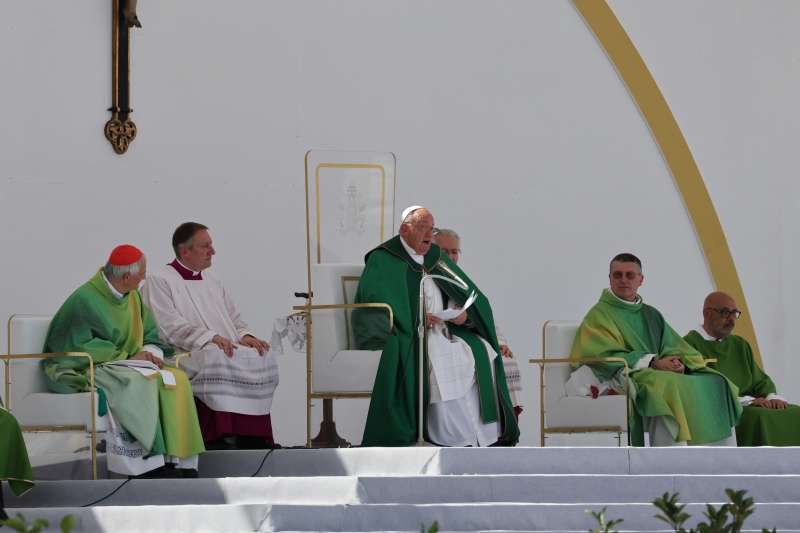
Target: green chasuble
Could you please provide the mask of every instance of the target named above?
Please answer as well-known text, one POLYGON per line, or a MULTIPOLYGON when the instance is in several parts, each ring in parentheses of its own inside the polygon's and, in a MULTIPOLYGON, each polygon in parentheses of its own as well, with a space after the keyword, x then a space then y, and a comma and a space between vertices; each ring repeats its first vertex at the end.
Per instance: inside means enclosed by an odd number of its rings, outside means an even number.
MULTIPOLYGON (((776 393, 775 385, 770 378, 756 363, 749 343, 743 338, 736 335, 730 335, 722 340, 708 341, 697 331, 692 331, 683 338, 691 345, 707 358, 715 358, 719 361, 711 366, 723 374, 739 388, 739 395, 765 399, 771 393, 776 393)), ((786 409, 769 409, 753 405, 743 407, 742 417, 736 428, 737 445, 742 446, 800 446, 800 406, 788 405, 786 409)))
MULTIPOLYGON (((166 454, 182 458, 190 457, 204 451, 196 410, 190 385, 184 372, 175 368, 169 368, 176 378, 176 387, 166 388, 159 373, 149 379, 133 369, 103 363, 127 359, 136 354, 147 344, 158 346, 168 355, 174 354, 174 349, 160 340, 156 324, 150 311, 142 302, 138 290, 130 291, 120 299, 113 295, 100 270, 95 276, 69 296, 51 321, 44 348, 45 352, 86 352, 91 355, 95 366, 95 382, 117 422, 140 443, 151 455, 166 454)), ((88 362, 85 358, 67 357, 45 359, 42 363, 49 390, 60 394, 89 391, 88 362)))
MULTIPOLYGON (((355 301, 359 303, 388 303, 394 312, 394 324, 390 331, 385 310, 358 309, 353 312, 353 332, 358 349, 383 350, 374 383, 362 446, 401 446, 415 444, 418 434, 417 412, 418 404, 418 337, 417 333, 420 281, 424 272, 453 278, 453 272, 470 286, 466 292, 454 285, 435 280, 445 299, 461 306, 474 289, 479 297, 467 311, 470 327, 448 325, 449 332, 463 339, 471 348, 474 356, 479 394, 481 419, 485 423, 499 421, 502 433, 498 443, 505 445, 515 445, 519 437, 519 431, 510 398, 500 354, 493 362, 495 374, 493 383, 486 349, 480 338, 484 339, 499 353, 491 307, 488 300, 468 277, 436 245, 432 245, 424 260, 424 265, 417 264, 405 250, 398 235, 368 253, 365 258, 366 266, 360 279, 355 301)), ((427 412, 429 390, 428 372, 424 372, 424 405, 427 412)), ((424 363, 427 369, 427 352, 424 363)))
MULTIPOLYGON (((736 387, 718 373, 706 367, 702 356, 682 339, 666 322, 658 310, 639 301, 635 304, 623 302, 605 288, 598 303, 590 309, 578 330, 572 348, 571 357, 623 357, 631 369, 630 381, 633 406, 629 426, 632 445, 643 446, 643 418, 660 416, 676 440, 696 445, 718 441, 729 436, 731 428, 736 425, 741 414, 736 387), (653 354, 659 358, 678 354, 686 368, 685 374, 646 368, 633 371, 634 366, 645 354, 653 354)), ((599 380, 606 381, 622 369, 621 362, 590 366, 599 380)))
POLYGON ((22 495, 33 487, 32 472, 26 448, 19 425, 14 416, 2 407, 2 401, 0 401, 0 480, 8 481, 12 491, 18 496, 22 495))

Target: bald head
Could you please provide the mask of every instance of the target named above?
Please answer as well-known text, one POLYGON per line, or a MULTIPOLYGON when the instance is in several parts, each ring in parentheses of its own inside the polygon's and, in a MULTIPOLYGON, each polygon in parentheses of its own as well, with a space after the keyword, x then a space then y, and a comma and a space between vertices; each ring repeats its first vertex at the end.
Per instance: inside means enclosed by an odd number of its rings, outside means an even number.
POLYGON ((733 298, 725 292, 717 291, 709 294, 704 301, 703 312, 704 321, 703 326, 707 333, 718 339, 724 339, 732 333, 740 313, 733 298))

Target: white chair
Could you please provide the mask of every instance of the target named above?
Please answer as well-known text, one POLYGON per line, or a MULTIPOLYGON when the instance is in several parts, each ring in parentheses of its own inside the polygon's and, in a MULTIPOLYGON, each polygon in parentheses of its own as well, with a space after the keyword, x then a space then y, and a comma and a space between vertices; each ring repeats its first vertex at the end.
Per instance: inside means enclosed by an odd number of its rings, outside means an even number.
POLYGON ((300 306, 293 308, 306 314, 308 331, 307 342, 307 445, 311 447, 311 408, 313 399, 323 399, 323 425, 332 423, 332 400, 338 398, 369 398, 373 387, 381 352, 353 349, 353 344, 350 313, 355 308, 381 308, 386 310, 389 326, 394 322, 391 307, 384 303, 366 303, 354 304, 354 295, 364 266, 359 264, 312 264, 313 301, 325 303, 300 306))
MULTIPOLYGON (((605 395, 598 398, 567 396, 565 386, 572 370, 571 364, 577 361, 569 358, 579 323, 571 321, 546 321, 543 327, 543 354, 541 359, 530 359, 531 363, 539 364, 540 370, 540 416, 541 446, 545 446, 545 441, 547 433, 617 433, 621 442, 621 435, 628 432, 629 403, 627 395, 605 395)), ((626 374, 629 370, 623 358, 581 358, 580 362, 589 364, 607 362, 623 363, 626 374)))
POLYGON ((42 359, 58 356, 65 356, 87 358, 89 362, 89 386, 94 391, 94 367, 90 354, 81 352, 53 353, 42 353, 51 316, 39 315, 12 315, 8 322, 8 355, 0 355, 5 365, 5 400, 7 409, 12 412, 20 424, 22 432, 46 432, 83 431, 90 435, 92 479, 97 479, 96 445, 98 432, 107 430, 107 417, 97 417, 97 392, 88 393, 62 394, 49 392, 40 363, 42 359))

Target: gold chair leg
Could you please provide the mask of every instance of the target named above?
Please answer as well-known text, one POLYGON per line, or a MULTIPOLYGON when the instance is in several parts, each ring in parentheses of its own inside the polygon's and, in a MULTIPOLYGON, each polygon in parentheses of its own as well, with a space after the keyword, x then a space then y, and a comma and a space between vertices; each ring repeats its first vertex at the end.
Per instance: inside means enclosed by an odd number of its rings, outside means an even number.
POLYGON ((96 448, 97 444, 96 431, 93 426, 91 434, 91 462, 92 476, 92 480, 97 480, 97 452, 96 448))

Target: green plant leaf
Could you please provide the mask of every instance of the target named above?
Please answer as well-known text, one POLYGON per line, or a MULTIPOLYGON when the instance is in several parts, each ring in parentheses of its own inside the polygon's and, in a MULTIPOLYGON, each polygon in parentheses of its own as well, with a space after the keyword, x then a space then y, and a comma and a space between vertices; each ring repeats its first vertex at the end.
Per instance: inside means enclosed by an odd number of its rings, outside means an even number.
POLYGON ((76 523, 76 519, 74 515, 68 514, 62 518, 60 524, 60 528, 62 533, 70 533, 74 528, 76 523))
POLYGON ((25 533, 27 529, 27 524, 25 519, 23 515, 18 513, 15 518, 11 518, 4 520, 0 521, 0 525, 9 527, 14 530, 23 533, 25 533))
POLYGON ((679 493, 671 494, 665 493, 660 497, 653 501, 653 505, 663 512, 659 515, 655 515, 655 517, 667 523, 676 531, 683 531, 682 525, 691 515, 682 511, 686 506, 679 503, 679 493))

